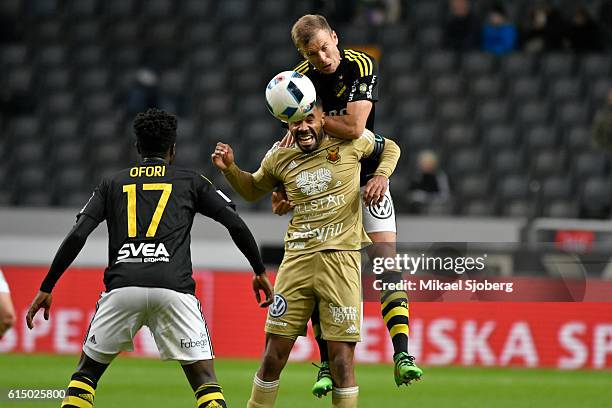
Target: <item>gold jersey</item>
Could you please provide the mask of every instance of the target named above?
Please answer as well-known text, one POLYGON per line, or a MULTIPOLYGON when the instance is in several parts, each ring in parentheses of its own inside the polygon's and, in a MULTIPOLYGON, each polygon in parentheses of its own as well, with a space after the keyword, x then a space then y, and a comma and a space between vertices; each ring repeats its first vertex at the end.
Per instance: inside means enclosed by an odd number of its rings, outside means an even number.
MULTIPOLYGON (((289 148, 274 148, 269 151, 258 170, 249 177, 234 164, 224 172, 229 182, 244 198, 254 200, 282 184, 290 201, 294 203, 293 213, 285 237, 285 250, 289 252, 298 251, 305 253, 326 250, 360 250, 363 243, 370 242, 362 226, 362 219, 359 178, 360 170, 360 159, 371 155, 375 148, 375 135, 367 129, 362 136, 355 140, 347 140, 325 137, 316 151, 305 153, 296 146, 289 148)), ((375 175, 391 176, 400 154, 398 146, 392 141, 387 139, 380 157, 380 165, 375 175)))

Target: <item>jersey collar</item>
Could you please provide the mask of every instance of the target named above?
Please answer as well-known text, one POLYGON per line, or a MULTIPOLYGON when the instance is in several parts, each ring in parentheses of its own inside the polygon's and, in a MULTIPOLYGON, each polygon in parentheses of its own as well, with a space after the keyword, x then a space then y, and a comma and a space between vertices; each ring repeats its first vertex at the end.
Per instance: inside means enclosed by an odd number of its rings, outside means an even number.
POLYGON ((144 164, 155 163, 162 163, 167 164, 166 160, 164 158, 155 156, 151 156, 153 157, 146 157, 142 158, 141 162, 144 164))

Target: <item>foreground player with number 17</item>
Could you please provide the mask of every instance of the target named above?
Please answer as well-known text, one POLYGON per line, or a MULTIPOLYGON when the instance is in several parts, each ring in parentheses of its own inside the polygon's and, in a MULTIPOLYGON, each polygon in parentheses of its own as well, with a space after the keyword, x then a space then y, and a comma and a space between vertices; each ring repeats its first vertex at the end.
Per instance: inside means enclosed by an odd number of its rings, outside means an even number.
POLYGON ((292 147, 274 149, 264 158, 260 168, 253 174, 240 170, 234 161, 234 152, 228 144, 218 143, 212 157, 213 162, 223 173, 234 189, 245 199, 253 201, 261 198, 281 184, 295 207, 285 238, 285 254, 276 278, 274 301, 269 310, 266 325, 266 346, 262 363, 255 377, 248 408, 268 408, 274 406, 279 385, 279 377, 297 337, 305 335, 308 321, 316 307, 320 316, 322 336, 328 343, 331 373, 333 379, 332 406, 340 408, 357 408, 358 392, 354 374, 354 350, 356 342, 360 341, 361 311, 360 247, 369 240, 363 229, 360 205, 359 162, 362 157, 373 157, 380 162, 374 174, 388 178, 394 170, 400 155, 400 149, 393 141, 375 138, 372 132, 365 130, 363 136, 354 140, 345 140, 328 137, 323 130, 324 118, 321 106, 317 105, 305 119, 288 122, 288 127, 296 142, 292 147), (330 204, 325 206, 310 205, 317 201, 323 201, 330 204))
POLYGON ((155 108, 137 115, 134 124, 138 150, 143 160, 134 167, 123 170, 103 180, 77 217, 77 222, 62 244, 27 314, 27 325, 32 330, 34 317, 40 309, 44 309, 44 317, 48 320, 52 300, 51 292, 57 281, 83 248, 87 238, 102 221, 106 220, 109 233, 109 264, 104 273, 105 291, 98 303, 85 340, 80 361, 71 379, 62 407, 92 408, 94 403, 95 390, 99 380, 112 360, 122 351, 132 349, 134 336, 143 325, 149 327, 163 359, 179 361, 195 394, 198 408, 226 407, 222 390, 216 379, 213 364, 214 357, 207 326, 195 293, 190 250, 190 233, 195 213, 200 213, 219 222, 227 228, 233 240, 254 269, 253 287, 258 303, 260 299, 259 289, 265 293, 267 299, 259 305, 266 308, 272 301, 272 287, 266 276, 262 260, 251 232, 235 211, 232 202, 207 179, 194 171, 174 167, 177 118, 155 108))

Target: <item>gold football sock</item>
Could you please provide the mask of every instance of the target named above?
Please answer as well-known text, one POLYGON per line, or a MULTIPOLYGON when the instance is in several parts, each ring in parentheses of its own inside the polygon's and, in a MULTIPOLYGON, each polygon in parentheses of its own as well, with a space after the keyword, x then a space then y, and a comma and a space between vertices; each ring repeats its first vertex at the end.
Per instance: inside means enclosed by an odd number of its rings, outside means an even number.
POLYGON ((247 408, 273 408, 275 403, 279 386, 279 380, 268 382, 259 379, 257 375, 255 375, 253 383, 252 392, 251 396, 247 404, 247 408))
POLYGON ((359 386, 344 388, 334 388, 332 392, 332 408, 357 408, 358 404, 358 400, 359 386))

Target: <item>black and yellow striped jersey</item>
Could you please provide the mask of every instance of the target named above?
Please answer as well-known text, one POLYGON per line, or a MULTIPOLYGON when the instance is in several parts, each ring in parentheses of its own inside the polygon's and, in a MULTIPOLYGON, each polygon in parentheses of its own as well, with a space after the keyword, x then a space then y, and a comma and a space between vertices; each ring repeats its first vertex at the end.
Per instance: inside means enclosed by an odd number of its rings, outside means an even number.
MULTIPOLYGON (((327 116, 333 116, 346 114, 347 103, 362 100, 370 100, 373 104, 366 123, 366 128, 374 132, 375 110, 375 103, 378 98, 378 68, 374 58, 363 52, 350 49, 340 49, 341 60, 339 66, 333 74, 324 74, 318 71, 306 59, 297 65, 294 70, 308 77, 314 84, 317 94, 321 98, 324 110, 327 116)), ((361 184, 363 185, 376 169, 377 163, 370 160, 362 160, 361 184)))
POLYGON ((157 287, 193 294, 195 290, 195 283, 193 279, 190 248, 190 233, 195 214, 199 213, 212 218, 226 206, 232 207, 233 203, 207 179, 194 171, 168 165, 161 159, 146 159, 132 168, 123 170, 109 177, 103 179, 88 202, 80 212, 79 216, 85 214, 98 222, 106 221, 109 233, 108 266, 104 275, 104 281, 107 291, 126 286, 157 287))

